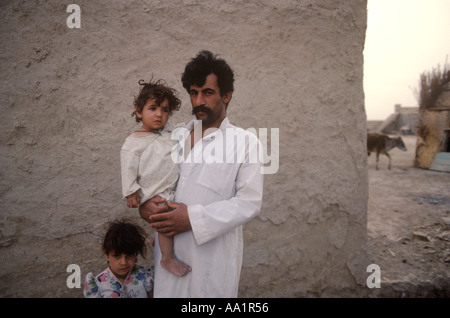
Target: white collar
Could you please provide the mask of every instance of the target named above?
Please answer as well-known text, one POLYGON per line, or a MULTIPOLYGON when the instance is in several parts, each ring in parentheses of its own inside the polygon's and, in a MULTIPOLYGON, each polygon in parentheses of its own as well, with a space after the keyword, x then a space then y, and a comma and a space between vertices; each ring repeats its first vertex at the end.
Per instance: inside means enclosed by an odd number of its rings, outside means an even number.
MULTIPOLYGON (((221 123, 218 129, 210 134, 206 135, 208 136, 203 137, 204 140, 208 140, 212 138, 216 135, 218 130, 220 130, 223 132, 225 132, 226 128, 230 125, 229 121, 227 117, 225 117, 221 123)), ((194 119, 192 120, 186 124, 185 128, 186 128, 190 131, 194 130, 194 126, 198 120, 194 119)))

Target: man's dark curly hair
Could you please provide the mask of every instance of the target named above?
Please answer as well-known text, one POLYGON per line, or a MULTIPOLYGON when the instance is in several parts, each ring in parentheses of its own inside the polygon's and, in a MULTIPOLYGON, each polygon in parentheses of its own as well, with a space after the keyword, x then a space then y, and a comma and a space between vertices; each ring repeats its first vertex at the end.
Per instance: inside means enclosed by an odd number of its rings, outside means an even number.
POLYGON ((123 219, 121 220, 116 220, 110 223, 109 222, 109 227, 105 235, 102 247, 104 253, 108 254, 112 251, 118 254, 135 255, 139 254, 145 258, 146 247, 145 242, 145 233, 141 227, 127 220, 123 219))
POLYGON ((142 113, 144 106, 149 99, 155 99, 156 103, 159 106, 167 97, 169 105, 169 116, 173 114, 173 110, 174 111, 180 110, 181 102, 177 95, 178 94, 176 90, 167 86, 163 80, 159 80, 155 82, 150 81, 146 83, 141 79, 138 83, 142 86, 140 90, 139 94, 134 100, 135 111, 131 115, 135 117, 137 123, 141 121, 141 119, 137 117, 137 113, 142 113))
POLYGON ((204 50, 199 52, 197 56, 190 61, 186 66, 181 78, 183 86, 189 94, 189 92, 191 85, 202 86, 205 84, 207 75, 214 74, 218 77, 218 85, 220 89, 220 95, 222 96, 227 93, 234 91, 234 75, 233 71, 226 61, 218 57, 209 51, 204 50))

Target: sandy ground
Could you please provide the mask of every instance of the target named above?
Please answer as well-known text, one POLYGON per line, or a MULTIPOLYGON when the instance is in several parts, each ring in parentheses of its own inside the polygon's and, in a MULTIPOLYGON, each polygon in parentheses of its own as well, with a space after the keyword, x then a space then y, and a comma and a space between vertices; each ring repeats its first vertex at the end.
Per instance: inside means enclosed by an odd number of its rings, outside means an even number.
POLYGON ((397 148, 390 151, 392 159, 392 170, 387 170, 388 158, 380 155, 379 170, 375 170, 376 155, 372 153, 368 159, 369 175, 368 226, 369 247, 371 251, 372 262, 380 266, 381 274, 381 288, 377 290, 378 296, 401 297, 450 297, 450 173, 433 171, 415 168, 413 164, 415 154, 416 136, 402 136, 408 150, 403 152, 397 148))

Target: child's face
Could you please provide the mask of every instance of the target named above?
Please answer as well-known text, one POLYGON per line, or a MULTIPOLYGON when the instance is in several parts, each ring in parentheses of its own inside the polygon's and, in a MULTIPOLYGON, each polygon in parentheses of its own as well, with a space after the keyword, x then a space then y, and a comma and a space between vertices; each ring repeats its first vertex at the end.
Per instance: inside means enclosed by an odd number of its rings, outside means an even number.
POLYGON ((162 101, 160 105, 157 105, 155 99, 148 99, 143 108, 142 113, 137 113, 137 116, 141 119, 143 124, 142 129, 147 130, 158 130, 164 127, 168 120, 170 111, 168 99, 167 98, 162 101))
POLYGON ((109 261, 112 272, 121 276, 124 276, 128 274, 128 273, 133 267, 136 264, 137 254, 132 255, 128 255, 124 253, 120 254, 118 254, 114 251, 109 252, 111 253, 106 254, 106 257, 109 261))

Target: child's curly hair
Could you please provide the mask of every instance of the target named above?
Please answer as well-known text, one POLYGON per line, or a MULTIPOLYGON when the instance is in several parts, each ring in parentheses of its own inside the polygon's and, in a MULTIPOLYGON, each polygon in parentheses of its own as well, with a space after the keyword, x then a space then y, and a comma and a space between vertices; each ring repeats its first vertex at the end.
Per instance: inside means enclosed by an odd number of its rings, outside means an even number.
POLYGON ((104 253, 108 254, 112 251, 118 254, 124 253, 128 255, 135 255, 139 254, 145 258, 146 247, 145 240, 145 235, 143 229, 139 226, 125 219, 121 219, 109 223, 109 227, 105 235, 102 247, 104 253))
POLYGON ((144 106, 149 99, 155 99, 157 105, 159 105, 167 98, 169 105, 169 116, 173 114, 173 111, 179 110, 181 105, 181 101, 177 96, 178 92, 174 89, 171 88, 166 85, 165 81, 161 80, 155 81, 157 82, 152 82, 152 78, 147 84, 141 79, 138 83, 142 86, 140 90, 139 94, 134 100, 135 111, 130 115, 135 117, 137 123, 142 120, 137 115, 137 113, 142 113, 144 106))

